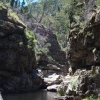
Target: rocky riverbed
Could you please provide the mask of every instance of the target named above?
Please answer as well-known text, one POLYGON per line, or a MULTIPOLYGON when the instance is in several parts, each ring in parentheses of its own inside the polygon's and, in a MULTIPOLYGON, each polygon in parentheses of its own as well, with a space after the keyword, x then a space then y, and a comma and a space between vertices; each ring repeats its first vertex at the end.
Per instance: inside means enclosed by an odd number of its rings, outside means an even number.
POLYGON ((71 99, 72 100, 81 100, 90 96, 91 96, 91 94, 95 95, 97 98, 99 95, 99 90, 98 92, 99 86, 99 84, 97 80, 99 80, 100 72, 100 70, 95 70, 97 69, 93 70, 94 69, 88 70, 85 69, 81 70, 83 69, 78 69, 73 75, 69 75, 69 72, 68 75, 64 76, 55 74, 55 73, 51 75, 47 76, 49 77, 44 77, 44 80, 47 85, 48 83, 47 90, 50 91, 56 91, 58 96, 53 98, 55 98, 55 100, 61 100, 59 99, 66 100, 68 99, 69 100, 71 99))

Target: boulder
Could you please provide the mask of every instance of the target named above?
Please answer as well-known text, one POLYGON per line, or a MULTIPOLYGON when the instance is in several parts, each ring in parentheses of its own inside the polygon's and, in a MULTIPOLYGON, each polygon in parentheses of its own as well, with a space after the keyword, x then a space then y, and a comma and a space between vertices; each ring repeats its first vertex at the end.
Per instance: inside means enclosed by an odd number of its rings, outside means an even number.
POLYGON ((49 75, 46 77, 44 77, 44 82, 48 85, 46 86, 50 85, 55 84, 60 84, 62 81, 62 76, 60 75, 58 75, 54 73, 55 74, 49 75))
POLYGON ((47 91, 50 91, 57 92, 57 90, 60 85, 57 85, 55 84, 47 87, 47 91))

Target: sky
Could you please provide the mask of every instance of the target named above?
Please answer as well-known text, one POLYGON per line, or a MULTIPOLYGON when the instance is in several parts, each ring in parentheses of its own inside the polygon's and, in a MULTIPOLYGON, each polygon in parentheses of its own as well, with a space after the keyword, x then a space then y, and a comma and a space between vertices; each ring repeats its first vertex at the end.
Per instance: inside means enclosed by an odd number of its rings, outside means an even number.
MULTIPOLYGON (((31 0, 34 2, 39 1, 37 0, 31 0)), ((22 2, 24 0, 19 0, 22 2)), ((25 0, 25 1, 26 1, 27 0, 25 0)))
MULTIPOLYGON (((34 2, 40 1, 38 0, 28 0, 34 2)), ((27 4, 26 0, 24 0, 25 2, 25 7, 27 4)), ((23 2, 23 0, 20 0, 20 2, 23 2)))

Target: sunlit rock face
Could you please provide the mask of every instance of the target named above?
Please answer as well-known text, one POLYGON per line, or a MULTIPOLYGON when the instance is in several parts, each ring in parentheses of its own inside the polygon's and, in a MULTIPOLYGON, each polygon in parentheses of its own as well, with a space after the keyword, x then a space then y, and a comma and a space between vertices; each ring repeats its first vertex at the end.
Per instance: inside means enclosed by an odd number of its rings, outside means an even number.
MULTIPOLYGON (((19 15, 21 19, 22 19, 29 29, 31 29, 35 34, 36 38, 38 41, 38 45, 40 49, 47 48, 48 48, 48 55, 52 57, 57 63, 64 65, 66 65, 66 61, 67 63, 66 58, 66 53, 63 51, 62 51, 58 42, 57 37, 52 31, 53 30, 48 29, 45 27, 43 25, 34 23, 34 22, 35 21, 30 18, 29 20, 23 20, 23 16, 19 15)), ((45 49, 44 52, 46 52, 45 49)))
POLYGON ((64 65, 66 65, 66 56, 65 52, 62 51, 57 40, 57 38, 55 34, 49 29, 47 29, 42 25, 37 26, 36 24, 33 24, 33 28, 36 36, 39 42, 39 44, 38 42, 39 47, 45 47, 46 43, 47 43, 51 44, 47 47, 49 51, 48 50, 48 55, 49 55, 58 63, 64 65))
POLYGON ((28 91, 38 89, 41 84, 41 79, 39 75, 38 77, 38 73, 39 72, 35 71, 36 66, 36 62, 34 50, 34 46, 32 46, 30 45, 33 43, 29 43, 29 41, 24 31, 25 31, 26 27, 21 21, 18 17, 18 16, 14 14, 11 10, 9 10, 2 6, 0 6, 0 90, 3 92, 13 92, 28 91), (28 46, 31 46, 31 47, 32 48, 28 48, 28 46))
POLYGON ((37 29, 36 34, 40 35, 42 38, 44 34, 43 33, 45 33, 46 41, 43 43, 47 42, 50 43, 50 46, 48 48, 49 49, 49 53, 48 53, 57 62, 64 65, 66 64, 66 56, 65 56, 65 53, 61 49, 58 43, 57 38, 55 34, 53 34, 53 32, 51 30, 48 30, 48 29, 43 29, 43 28, 39 27, 40 29, 37 29), (41 30, 44 32, 41 32, 41 30), (42 29, 40 30, 40 29, 42 29))
POLYGON ((76 29, 80 31, 78 32, 74 31, 76 30, 71 30, 70 35, 69 33, 68 43, 67 58, 69 61, 72 67, 76 67, 80 68, 84 67, 88 68, 88 66, 92 66, 93 65, 97 66, 98 65, 99 67, 100 63, 100 9, 99 9, 94 12, 92 12, 92 15, 88 18, 88 22, 85 23, 87 24, 83 24, 82 22, 83 26, 79 24, 79 27, 74 27, 74 29, 78 28, 76 29), (82 29, 84 30, 81 30, 82 29))

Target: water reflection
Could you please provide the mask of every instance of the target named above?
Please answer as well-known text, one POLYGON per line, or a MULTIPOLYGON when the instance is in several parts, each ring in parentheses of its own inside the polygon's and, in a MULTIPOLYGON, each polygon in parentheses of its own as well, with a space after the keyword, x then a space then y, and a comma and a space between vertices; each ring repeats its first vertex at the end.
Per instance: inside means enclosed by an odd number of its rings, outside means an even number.
POLYGON ((53 100, 53 97, 56 96, 56 93, 52 92, 40 91, 39 91, 32 93, 18 94, 9 94, 3 95, 3 99, 6 100, 53 100))

